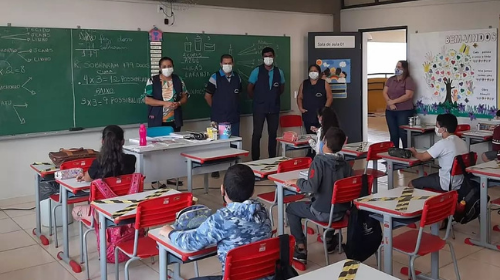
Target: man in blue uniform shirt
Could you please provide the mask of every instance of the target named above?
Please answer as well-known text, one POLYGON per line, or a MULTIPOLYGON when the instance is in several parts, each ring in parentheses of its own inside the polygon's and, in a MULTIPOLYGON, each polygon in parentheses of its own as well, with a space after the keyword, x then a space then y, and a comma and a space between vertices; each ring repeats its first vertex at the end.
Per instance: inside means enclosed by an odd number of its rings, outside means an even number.
POLYGON ((264 123, 267 119, 268 133, 269 138, 268 147, 269 158, 276 157, 276 148, 277 144, 276 139, 279 122, 280 102, 280 96, 284 91, 285 81, 283 71, 274 65, 275 52, 272 48, 267 47, 262 50, 263 64, 253 70, 249 78, 248 91, 249 96, 253 99, 253 123, 252 146, 252 160, 258 160, 260 157, 260 141, 264 123))
MULTIPOLYGON (((217 123, 231 123, 231 134, 234 136, 239 136, 240 122, 239 95, 242 89, 241 77, 235 72, 233 70, 233 57, 228 54, 223 54, 220 63, 221 68, 211 76, 206 86, 206 90, 205 99, 211 108, 211 121, 217 123)), ((212 173, 212 177, 217 178, 219 177, 219 173, 217 172, 212 173)))

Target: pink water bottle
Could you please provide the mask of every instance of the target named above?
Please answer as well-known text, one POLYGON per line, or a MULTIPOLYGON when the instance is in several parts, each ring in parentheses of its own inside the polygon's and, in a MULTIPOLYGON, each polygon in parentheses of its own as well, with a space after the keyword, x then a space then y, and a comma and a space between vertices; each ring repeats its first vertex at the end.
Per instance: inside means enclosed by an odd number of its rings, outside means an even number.
POLYGON ((147 144, 146 136, 147 134, 147 130, 144 124, 141 124, 139 130, 139 142, 140 146, 146 146, 147 144))

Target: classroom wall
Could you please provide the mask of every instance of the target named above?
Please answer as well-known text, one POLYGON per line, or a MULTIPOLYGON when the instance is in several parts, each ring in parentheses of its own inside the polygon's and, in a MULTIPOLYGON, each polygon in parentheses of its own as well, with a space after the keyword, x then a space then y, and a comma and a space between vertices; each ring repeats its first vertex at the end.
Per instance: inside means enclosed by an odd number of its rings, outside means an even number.
MULTIPOLYGON (((491 27, 494 28, 499 28, 500 1, 496 0, 421 0, 417 1, 360 8, 341 10, 341 28, 342 32, 352 32, 360 29, 364 29, 399 26, 408 26, 408 43, 411 47, 411 38, 410 34, 417 32, 431 32, 457 30, 461 30, 482 29, 491 27)), ((475 145, 474 150, 480 153, 487 149, 487 145, 475 145)), ((435 115, 424 117, 426 123, 435 123, 435 115)), ((416 143, 422 147, 428 147, 429 143, 427 139, 416 143)), ((363 56, 366 57, 366 45, 367 39, 364 35, 363 56)), ((458 121, 462 123, 470 122, 470 119, 462 118, 458 121)), ((367 73, 365 64, 363 75, 365 78, 367 73)), ((365 97, 367 93, 365 86, 363 92, 365 97)), ((409 63, 411 63, 411 57, 408 57, 409 63)), ((478 123, 473 121, 472 124, 478 123)), ((366 85, 366 78, 364 82, 366 85)))
MULTIPOLYGON (((286 89, 286 94, 293 94, 307 74, 307 36, 309 31, 318 31, 329 32, 333 31, 333 16, 327 15, 221 8, 196 5, 176 12, 176 22, 174 26, 164 26, 161 14, 157 13, 157 4, 153 2, 136 3, 95 0, 24 0, 8 1, 0 1, 0 25, 26 26, 47 27, 75 27, 104 29, 149 30, 154 24, 164 31, 177 32, 200 32, 229 34, 286 35, 291 37, 291 89, 286 89)), ((100 132, 67 135, 0 141, 0 154, 2 159, 0 163, 0 199, 34 194, 34 177, 28 165, 34 161, 47 160, 47 152, 57 150, 62 147, 85 147, 98 149, 100 145, 100 132)), ((244 149, 250 150, 250 145, 252 126, 251 117, 243 117, 241 121, 241 133, 244 139, 243 145, 244 149)), ((209 121, 187 122, 184 129, 188 130, 204 130, 209 121)), ((137 137, 137 129, 126 129, 126 138, 137 137)), ((292 111, 298 112, 295 101, 292 97, 292 111)), ((266 129, 264 128, 262 143, 267 143, 266 129)), ((262 148, 263 157, 267 152, 267 148, 262 148)), ((45 118, 50 122, 50 116, 40 116, 45 118)))

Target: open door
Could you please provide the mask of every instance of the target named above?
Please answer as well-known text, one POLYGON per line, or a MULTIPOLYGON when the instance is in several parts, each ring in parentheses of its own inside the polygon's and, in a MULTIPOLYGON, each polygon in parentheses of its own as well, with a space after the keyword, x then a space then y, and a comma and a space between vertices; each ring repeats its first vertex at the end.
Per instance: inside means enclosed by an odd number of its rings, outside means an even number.
POLYGON ((331 33, 333 32, 310 32, 308 36, 308 59, 310 64, 316 64, 320 66, 324 74, 332 89, 334 99, 332 105, 332 107, 338 115, 341 128, 346 134, 350 143, 363 141, 362 108, 362 70, 361 33, 357 32, 331 33))

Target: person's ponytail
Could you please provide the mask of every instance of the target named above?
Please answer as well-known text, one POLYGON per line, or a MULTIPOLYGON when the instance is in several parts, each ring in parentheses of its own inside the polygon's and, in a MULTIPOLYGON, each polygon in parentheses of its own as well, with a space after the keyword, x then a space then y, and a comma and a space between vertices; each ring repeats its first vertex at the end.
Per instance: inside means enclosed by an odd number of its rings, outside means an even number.
POLYGON ((111 125, 106 127, 103 132, 102 139, 103 141, 100 153, 98 158, 100 166, 99 177, 102 178, 106 176, 110 176, 115 177, 119 175, 124 171, 122 146, 124 139, 124 135, 123 131, 120 127, 115 125, 111 125))

